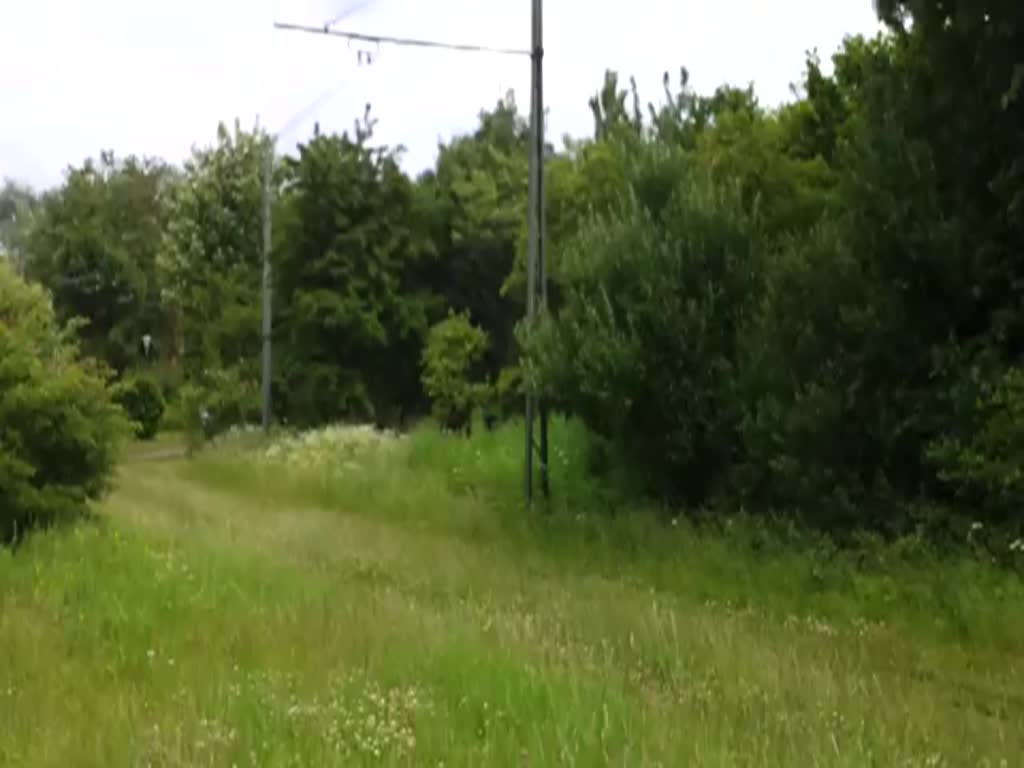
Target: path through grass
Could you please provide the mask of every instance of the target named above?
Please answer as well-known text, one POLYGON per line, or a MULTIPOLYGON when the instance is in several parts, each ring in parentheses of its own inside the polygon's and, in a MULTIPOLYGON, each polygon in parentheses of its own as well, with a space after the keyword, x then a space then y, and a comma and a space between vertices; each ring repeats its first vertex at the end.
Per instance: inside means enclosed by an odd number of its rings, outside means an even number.
POLYGON ((752 555, 748 546, 670 528, 653 534, 638 523, 599 524, 561 512, 555 520, 522 523, 479 492, 483 464, 500 481, 501 443, 444 447, 439 438, 427 438, 332 482, 257 466, 237 458, 152 463, 130 460, 98 523, 34 538, 17 553, 0 555, 0 765, 37 766, 619 765, 796 766, 1018 766, 1024 755, 1024 594, 1015 578, 965 564, 918 573, 859 574, 797 554, 752 555))

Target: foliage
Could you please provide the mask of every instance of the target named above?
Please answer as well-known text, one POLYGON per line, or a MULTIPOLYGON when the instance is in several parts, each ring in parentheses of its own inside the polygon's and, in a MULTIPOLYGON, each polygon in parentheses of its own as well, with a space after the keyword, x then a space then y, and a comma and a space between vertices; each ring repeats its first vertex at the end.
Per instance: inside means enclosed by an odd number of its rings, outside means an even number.
POLYGON ((179 394, 184 430, 189 447, 194 450, 207 441, 234 427, 252 423, 258 420, 260 412, 259 388, 246 372, 237 368, 221 368, 204 370, 201 377, 192 380, 182 388, 179 394))
POLYGON ((1012 367, 999 378, 989 392, 979 397, 975 405, 976 427, 967 439, 947 438, 937 440, 930 450, 930 457, 939 467, 939 477, 953 488, 959 500, 976 520, 1003 526, 1009 523, 1015 526, 1017 535, 1021 533, 1020 511, 1024 506, 1024 370, 1012 367))
POLYGON ((772 258, 765 277, 765 292, 743 343, 744 361, 739 391, 744 413, 741 427, 742 461, 736 470, 736 485, 754 501, 777 508, 801 511, 805 519, 830 527, 869 525, 885 522, 868 517, 885 509, 878 497, 871 505, 861 504, 874 488, 888 441, 894 436, 889 419, 901 418, 884 407, 893 392, 873 361, 886 353, 887 329, 898 321, 898 305, 884 288, 873 281, 848 245, 848 233, 831 223, 819 227, 807 237, 791 241, 772 258))
POLYGON ((355 137, 318 135, 298 149, 298 157, 288 160, 285 172, 287 180, 276 260, 279 338, 285 345, 277 381, 279 410, 292 424, 305 425, 329 423, 344 417, 402 421, 405 413, 416 411, 421 399, 416 365, 430 318, 436 313, 436 300, 421 276, 431 248, 420 222, 411 182, 400 170, 394 151, 369 147, 373 127, 368 116, 356 126, 355 137))
POLYGON ((937 84, 935 104, 945 116, 952 117, 971 107, 971 119, 940 127, 940 132, 956 132, 962 137, 984 138, 983 150, 968 158, 942 158, 946 163, 970 166, 980 181, 988 182, 989 202, 997 205, 1009 216, 1007 223, 1017 237, 1021 236, 1020 214, 1024 209, 1024 140, 1019 129, 1024 116, 1024 62, 1020 55, 1021 41, 1024 37, 1024 7, 1012 2, 983 5, 964 0, 875 0, 882 18, 899 33, 920 43, 932 84, 937 84))
POLYGON ((973 143, 968 93, 961 94, 966 104, 956 117, 946 114, 948 96, 933 89, 925 42, 917 34, 850 40, 834 58, 835 79, 823 80, 815 62, 809 63, 807 111, 788 115, 796 152, 806 153, 810 146, 833 162, 844 211, 807 236, 789 240, 772 263, 759 329, 749 340, 752 358, 746 430, 749 474, 742 484, 762 503, 794 507, 831 529, 857 527, 896 533, 913 525, 912 500, 922 496, 944 502, 944 486, 928 456, 930 445, 951 435, 970 440, 973 418, 964 403, 977 388, 974 371, 988 377, 1012 361, 1020 349, 1020 312, 1007 290, 1016 280, 1006 252, 1008 235, 996 201, 973 186, 980 170, 956 147, 973 143))
POLYGON ((25 285, 6 264, 0 264, 0 499, 0 540, 16 538, 30 529, 73 518, 85 511, 86 502, 99 497, 107 488, 126 426, 120 409, 111 401, 106 374, 100 365, 80 357, 72 326, 63 326, 58 322, 49 298, 41 287, 25 285))
POLYGON ((754 221, 743 212, 737 188, 717 184, 698 172, 660 183, 661 168, 673 167, 673 150, 651 143, 640 161, 651 175, 638 176, 618 206, 583 228, 563 254, 566 283, 563 308, 526 338, 527 358, 524 372, 529 386, 577 412, 597 434, 607 437, 648 487, 695 504, 703 503, 723 477, 733 454, 739 417, 736 390, 740 335, 751 309, 750 300, 757 290, 760 271, 754 221))
POLYGON ((144 361, 143 335, 152 336, 158 347, 169 353, 170 319, 161 298, 162 285, 156 261, 168 219, 168 199, 175 185, 175 173, 162 162, 131 157, 119 161, 111 152, 102 152, 98 161, 88 160, 79 168, 70 169, 64 187, 44 195, 34 214, 25 242, 27 274, 51 290, 60 319, 85 318, 89 323, 81 328, 83 350, 120 371, 144 361))
POLYGON ((174 348, 179 350, 186 379, 196 383, 207 369, 231 368, 256 381, 260 347, 260 296, 262 253, 261 223, 262 175, 268 147, 266 137, 256 132, 244 132, 237 123, 232 132, 221 123, 214 147, 196 149, 185 165, 183 177, 170 202, 168 221, 159 258, 164 281, 163 302, 174 317, 174 348))
POLYGON ((37 196, 31 188, 10 180, 5 180, 0 190, 0 258, 6 258, 18 274, 24 272, 27 259, 27 242, 39 201, 37 196))
POLYGON ((519 366, 503 368, 489 390, 489 411, 497 418, 507 419, 514 415, 519 415, 522 411, 524 403, 522 372, 519 366))
POLYGON ((423 354, 423 387, 432 402, 433 415, 443 428, 456 431, 469 429, 474 410, 481 402, 482 389, 479 381, 474 380, 474 369, 478 368, 488 344, 488 338, 485 332, 471 323, 467 313, 452 314, 431 328, 423 354))
POLYGON ((480 113, 478 129, 472 134, 455 138, 450 144, 440 147, 436 170, 422 178, 421 185, 435 221, 434 238, 442 258, 433 274, 432 285, 454 312, 468 312, 471 320, 488 334, 489 344, 484 360, 488 375, 494 376, 514 359, 514 326, 523 313, 521 294, 502 291, 518 254, 524 250, 528 180, 528 127, 511 92, 490 111, 480 113))
POLYGON ((159 383, 151 376, 136 374, 117 383, 113 389, 115 401, 124 408, 132 422, 135 435, 138 439, 149 440, 154 438, 159 431, 166 408, 166 404, 159 383))

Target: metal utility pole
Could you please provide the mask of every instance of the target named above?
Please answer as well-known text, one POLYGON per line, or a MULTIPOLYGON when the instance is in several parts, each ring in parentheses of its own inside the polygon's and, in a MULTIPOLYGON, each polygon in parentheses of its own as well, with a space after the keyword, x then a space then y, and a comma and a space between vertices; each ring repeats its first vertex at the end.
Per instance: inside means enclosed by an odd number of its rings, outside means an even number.
MULTIPOLYGON (((547 295, 544 220, 544 166, 545 144, 543 84, 543 0, 532 0, 531 71, 531 101, 529 159, 528 271, 527 282, 527 315, 530 322, 536 319, 539 301, 541 308, 546 307, 547 295)), ((528 504, 533 500, 534 467, 533 462, 535 449, 539 454, 541 492, 546 498, 549 492, 548 457, 548 416, 546 403, 528 393, 526 403, 526 430, 525 494, 528 504), (534 427, 535 415, 539 415, 539 447, 534 443, 534 427)))
POLYGON ((268 137, 263 167, 262 222, 262 340, 261 415, 262 427, 265 432, 270 430, 272 420, 271 403, 272 357, 272 276, 271 268, 272 218, 272 181, 275 153, 275 137, 268 137))

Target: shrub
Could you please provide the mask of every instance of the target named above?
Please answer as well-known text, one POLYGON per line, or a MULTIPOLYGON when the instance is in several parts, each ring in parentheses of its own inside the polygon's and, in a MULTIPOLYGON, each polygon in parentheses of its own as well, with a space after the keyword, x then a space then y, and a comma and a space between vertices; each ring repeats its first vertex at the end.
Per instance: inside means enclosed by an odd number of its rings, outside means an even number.
POLYGON ((473 381, 473 375, 480 364, 488 344, 487 333, 471 324, 467 314, 451 314, 430 329, 423 355, 423 388, 432 402, 432 413, 443 428, 450 430, 468 430, 474 408, 480 404, 486 393, 486 385, 473 381))
POLYGON ((493 408, 499 418, 506 419, 521 413, 524 405, 524 396, 522 388, 522 373, 519 367, 510 367, 502 369, 493 387, 493 408))
POLYGON ((233 427, 253 422, 259 417, 259 390, 257 382, 237 368, 224 368, 205 371, 202 381, 186 384, 180 391, 180 404, 187 443, 190 449, 195 449, 205 442, 233 427))
POLYGON ((580 416, 610 447, 647 490, 696 505, 703 503, 723 480, 735 452, 740 411, 736 384, 740 338, 756 301, 760 267, 756 230, 735 188, 716 185, 701 175, 686 173, 668 181, 658 176, 660 164, 651 163, 652 183, 639 178, 614 210, 595 218, 576 235, 562 254, 563 302, 556 316, 545 316, 523 333, 525 385, 580 416))
POLYGON ((114 387, 115 399, 126 411, 133 424, 135 436, 144 440, 149 440, 155 437, 161 425, 166 406, 160 385, 152 378, 144 375, 128 377, 114 387))
POLYGON ((40 287, 28 285, 14 275, 5 264, 0 264, 0 501, 0 538, 15 540, 28 530, 76 517, 85 511, 87 502, 100 496, 106 489, 117 459, 119 442, 129 427, 120 408, 112 400, 107 373, 98 363, 81 357, 74 336, 75 328, 58 324, 50 299, 40 287))
POLYGON ((1022 513, 1024 509, 1024 369, 1014 367, 1007 370, 989 392, 979 397, 975 405, 976 424, 972 434, 963 439, 948 437, 935 441, 929 451, 929 457, 939 469, 939 476, 972 511, 974 519, 1019 530, 1024 520, 1022 513))
POLYGON ((827 223, 805 236, 793 239, 775 253, 766 272, 764 297, 745 337, 746 356, 740 384, 744 406, 741 433, 744 458, 733 479, 733 487, 745 493, 751 502, 785 510, 799 510, 807 522, 834 530, 863 527, 874 528, 897 521, 885 501, 884 474, 880 472, 889 441, 900 432, 892 425, 897 395, 882 354, 896 343, 886 335, 894 305, 884 288, 870 277, 849 245, 845 227, 827 223))

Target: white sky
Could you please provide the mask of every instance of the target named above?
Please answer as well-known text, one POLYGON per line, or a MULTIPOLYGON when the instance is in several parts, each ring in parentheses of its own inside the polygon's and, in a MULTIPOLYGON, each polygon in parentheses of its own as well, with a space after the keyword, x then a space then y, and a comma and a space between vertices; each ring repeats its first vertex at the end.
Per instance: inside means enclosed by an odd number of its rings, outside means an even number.
MULTIPOLYGON (((274 30, 273 20, 320 24, 354 6, 364 6, 337 27, 365 32, 524 48, 529 45, 530 7, 528 0, 149 0, 0 0, 0 175, 43 186, 59 183, 64 169, 105 148, 181 161, 193 145, 211 141, 218 121, 238 118, 249 128, 258 116, 274 132, 326 91, 334 89, 334 96, 282 140, 282 148, 308 136, 316 119, 326 131, 348 129, 367 103, 372 101, 381 141, 407 146, 406 169, 414 173, 433 164, 438 139, 473 128, 478 113, 512 87, 524 112, 528 105, 528 59, 381 47, 372 66, 356 66, 356 48, 344 40, 274 30)), ((589 134, 592 126, 586 100, 600 85, 605 68, 618 69, 625 83, 635 74, 643 101, 661 99, 661 74, 685 64, 698 91, 709 91, 724 82, 742 86, 752 81, 763 103, 775 104, 789 98, 789 85, 800 77, 806 50, 817 49, 826 60, 847 33, 872 33, 878 28, 871 0, 631 0, 627 3, 596 0, 549 0, 545 3, 546 97, 552 137, 589 134)))

